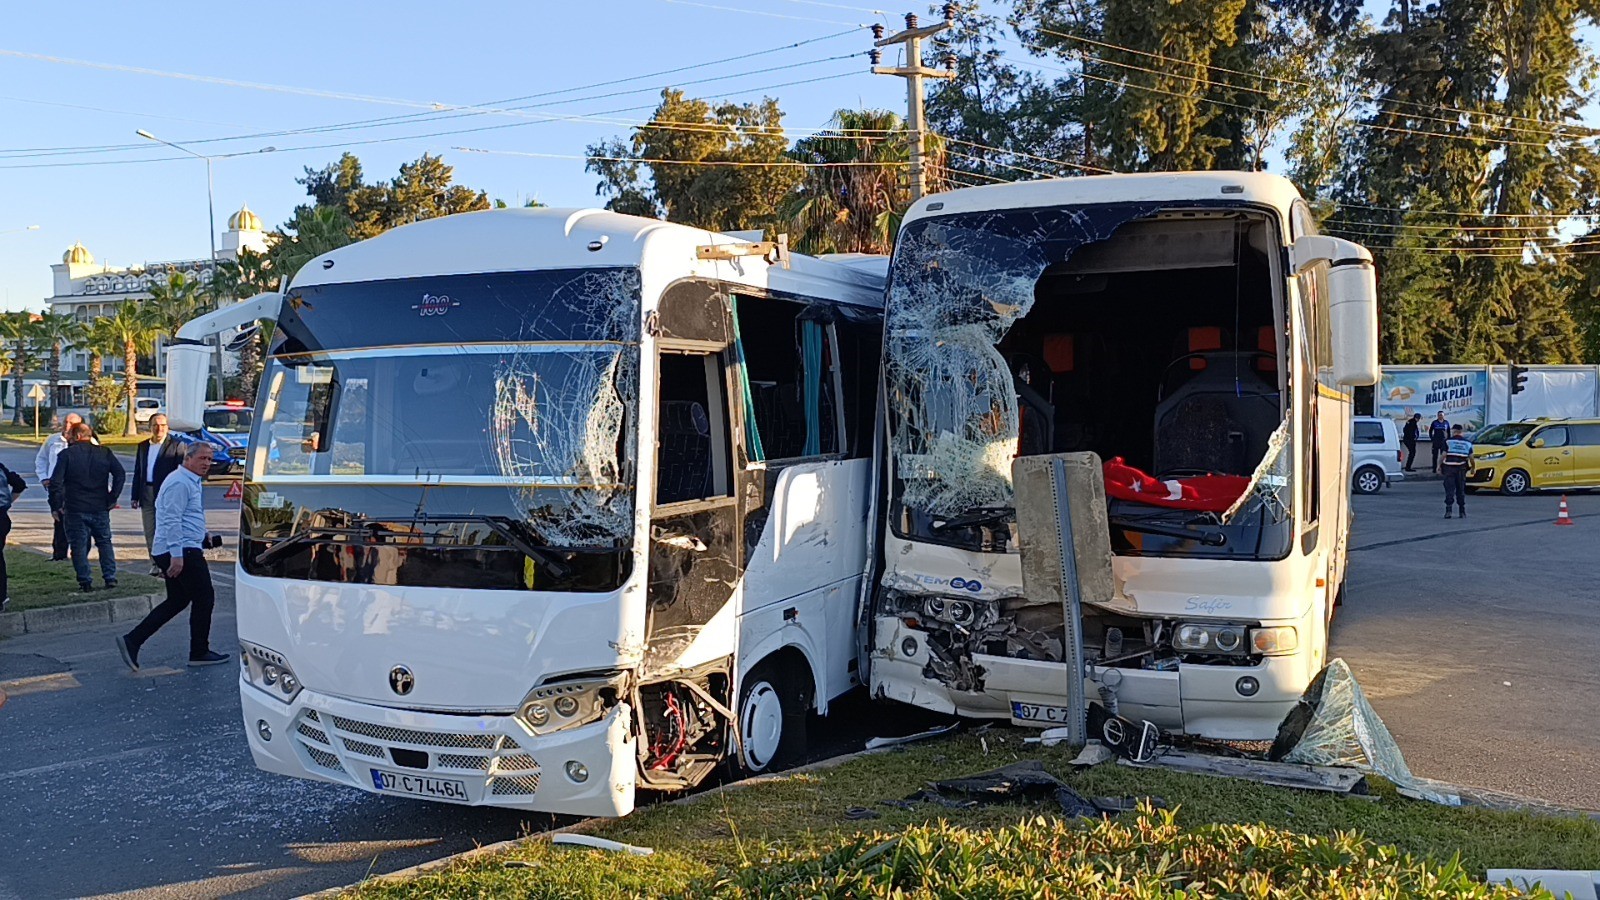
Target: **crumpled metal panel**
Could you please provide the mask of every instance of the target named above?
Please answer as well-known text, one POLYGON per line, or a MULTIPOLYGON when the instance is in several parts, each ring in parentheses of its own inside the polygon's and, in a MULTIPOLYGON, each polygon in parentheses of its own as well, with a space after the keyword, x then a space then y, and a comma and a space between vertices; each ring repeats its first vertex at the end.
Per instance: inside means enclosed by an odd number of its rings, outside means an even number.
POLYGON ((1018 403, 1011 372, 995 344, 1034 306, 1036 282, 1048 266, 1066 260, 1079 246, 1107 239, 1122 224, 1150 214, 1169 203, 1116 203, 1093 207, 989 211, 920 220, 909 226, 898 241, 892 267, 888 300, 885 372, 893 428, 891 442, 904 504, 936 516, 954 516, 975 506, 1011 506, 1013 495, 1010 466, 1018 440, 1018 403))

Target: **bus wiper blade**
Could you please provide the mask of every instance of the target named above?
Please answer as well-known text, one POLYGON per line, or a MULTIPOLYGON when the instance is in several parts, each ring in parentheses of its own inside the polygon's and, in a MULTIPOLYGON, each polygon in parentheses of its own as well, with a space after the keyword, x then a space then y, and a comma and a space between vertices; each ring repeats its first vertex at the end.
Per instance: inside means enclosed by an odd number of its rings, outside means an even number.
POLYGON ((371 528, 326 526, 309 526, 288 537, 278 541, 257 555, 254 562, 258 565, 267 565, 295 549, 328 537, 343 536, 371 536, 371 528))
POLYGON ((937 533, 960 528, 964 528, 997 523, 1009 520, 1015 516, 1014 507, 975 507, 949 519, 935 522, 930 526, 930 530, 937 533))
POLYGON ((486 525, 515 549, 545 565, 554 577, 561 579, 571 575, 573 568, 556 554, 566 549, 547 545, 532 543, 520 534, 516 522, 508 517, 483 514, 446 514, 442 515, 421 515, 414 520, 417 524, 459 522, 478 522, 486 525))
POLYGON ((1113 517, 1108 520, 1111 526, 1122 530, 1186 540, 1198 540, 1202 545, 1218 547, 1225 546, 1229 540, 1224 533, 1212 531, 1192 530, 1185 528, 1159 526, 1147 524, 1138 520, 1119 517, 1113 517))

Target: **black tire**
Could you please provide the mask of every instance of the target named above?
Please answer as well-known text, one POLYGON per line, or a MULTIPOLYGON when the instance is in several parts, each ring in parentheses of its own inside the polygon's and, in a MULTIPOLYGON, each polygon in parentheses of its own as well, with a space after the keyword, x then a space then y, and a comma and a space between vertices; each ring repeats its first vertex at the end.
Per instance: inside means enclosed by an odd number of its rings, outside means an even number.
POLYGON ((1375 466, 1363 466, 1356 471, 1352 478, 1352 486, 1355 492, 1363 494, 1376 494, 1381 490, 1386 480, 1383 471, 1375 466))
POLYGON ((1528 493, 1531 489, 1531 479, 1527 472, 1519 468, 1515 468, 1506 472, 1503 477, 1500 490, 1502 494, 1509 496, 1518 496, 1528 493))
POLYGON ((741 686, 739 705, 737 709, 739 737, 736 765, 740 772, 751 775, 765 773, 797 762, 803 758, 807 743, 807 699, 796 685, 798 680, 769 659, 757 665, 745 677, 741 686))

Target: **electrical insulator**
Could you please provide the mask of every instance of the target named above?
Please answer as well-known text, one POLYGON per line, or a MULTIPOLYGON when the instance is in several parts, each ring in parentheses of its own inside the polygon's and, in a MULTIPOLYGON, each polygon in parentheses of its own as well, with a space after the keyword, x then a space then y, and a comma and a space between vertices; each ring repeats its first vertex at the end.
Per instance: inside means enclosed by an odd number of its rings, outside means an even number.
POLYGON ((955 19, 957 11, 957 5, 952 2, 948 2, 943 5, 942 10, 944 20, 947 24, 951 23, 955 19))
POLYGON ((881 64, 882 52, 878 49, 874 48, 868 52, 870 63, 874 66, 881 64))
POLYGON ((916 29, 918 26, 918 16, 913 13, 907 13, 905 16, 905 20, 907 29, 916 29))
POLYGON ((871 27, 871 31, 872 35, 875 40, 881 40, 884 35, 885 27, 881 24, 874 23, 871 27))
POLYGON ((948 52, 943 55, 943 63, 946 70, 953 72, 957 66, 957 55, 953 52, 948 52))

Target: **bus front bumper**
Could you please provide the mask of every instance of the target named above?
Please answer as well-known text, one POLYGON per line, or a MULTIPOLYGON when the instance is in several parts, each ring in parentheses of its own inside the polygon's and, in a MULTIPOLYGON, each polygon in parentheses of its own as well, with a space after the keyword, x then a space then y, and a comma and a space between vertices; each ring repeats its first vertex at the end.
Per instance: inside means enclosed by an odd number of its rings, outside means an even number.
POLYGON ((584 816, 620 816, 631 812, 634 804, 636 765, 630 706, 621 703, 595 722, 545 735, 533 735, 519 720, 509 715, 460 715, 416 712, 353 702, 305 690, 285 704, 240 678, 244 722, 252 755, 258 768, 279 774, 347 785, 373 793, 462 804, 584 816))
MULTIPOLYGON (((1163 730, 1222 740, 1253 741, 1273 740, 1282 721, 1302 695, 1310 680, 1306 660, 1298 656, 1263 657, 1258 664, 1244 666, 1180 665, 1174 670, 1118 669, 1122 679, 1116 690, 1119 715, 1132 719, 1150 721, 1163 730), (1241 690, 1241 679, 1254 679, 1254 691, 1247 696, 1241 690)), ((983 690, 974 692, 955 691, 923 674, 928 658, 924 632, 905 626, 899 619, 879 616, 877 647, 872 663, 873 694, 939 712, 972 717, 1008 718, 1019 724, 1045 726, 1056 724, 1048 719, 1025 720, 1017 715, 1064 704, 1066 667, 1059 663, 975 655, 972 663, 984 671, 983 690)), ((1102 701, 1101 685, 1085 678, 1085 698, 1091 702, 1102 701)))

